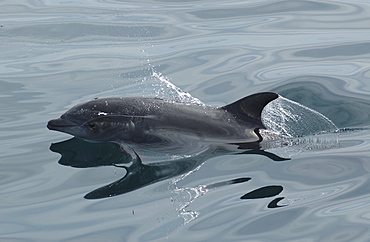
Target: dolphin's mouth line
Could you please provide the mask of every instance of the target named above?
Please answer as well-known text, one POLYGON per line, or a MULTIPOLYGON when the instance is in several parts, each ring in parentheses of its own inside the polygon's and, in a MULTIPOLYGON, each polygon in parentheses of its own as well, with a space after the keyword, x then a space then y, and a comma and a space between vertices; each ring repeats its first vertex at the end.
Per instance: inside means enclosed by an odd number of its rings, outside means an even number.
POLYGON ((49 125, 49 124, 46 126, 51 127, 74 127, 79 125, 49 125))
POLYGON ((60 118, 58 119, 54 119, 49 121, 47 125, 47 128, 51 130, 60 130, 60 129, 73 127, 80 126, 77 124, 60 118))

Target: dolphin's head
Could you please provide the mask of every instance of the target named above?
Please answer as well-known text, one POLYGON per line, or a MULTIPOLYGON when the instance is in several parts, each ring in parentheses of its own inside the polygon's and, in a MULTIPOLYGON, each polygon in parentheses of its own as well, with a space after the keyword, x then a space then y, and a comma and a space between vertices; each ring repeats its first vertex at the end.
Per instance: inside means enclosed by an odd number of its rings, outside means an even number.
POLYGON ((97 99, 75 106, 62 115, 60 118, 50 120, 47 125, 48 129, 67 133, 80 138, 97 141, 116 141, 117 137, 121 140, 129 137, 135 129, 135 125, 130 117, 126 115, 122 115, 122 110, 120 110, 115 99, 97 99))

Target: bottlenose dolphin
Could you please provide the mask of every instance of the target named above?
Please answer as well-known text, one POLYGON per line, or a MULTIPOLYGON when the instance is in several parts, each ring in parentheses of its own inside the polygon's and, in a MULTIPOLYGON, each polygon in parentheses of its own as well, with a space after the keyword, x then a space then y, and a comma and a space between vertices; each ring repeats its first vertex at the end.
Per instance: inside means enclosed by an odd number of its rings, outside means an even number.
POLYGON ((257 130, 266 128, 261 120, 261 114, 264 107, 274 99, 278 98, 278 94, 270 92, 264 92, 251 95, 223 107, 213 107, 197 103, 185 103, 156 98, 144 98, 132 97, 96 99, 74 106, 60 117, 49 121, 47 125, 48 129, 67 133, 80 138, 95 141, 108 141, 120 144, 130 155, 135 156, 137 148, 146 150, 159 151, 163 153, 179 154, 188 154, 204 150, 211 144, 229 144, 236 145, 243 144, 243 148, 247 144, 257 144, 263 139, 257 130))

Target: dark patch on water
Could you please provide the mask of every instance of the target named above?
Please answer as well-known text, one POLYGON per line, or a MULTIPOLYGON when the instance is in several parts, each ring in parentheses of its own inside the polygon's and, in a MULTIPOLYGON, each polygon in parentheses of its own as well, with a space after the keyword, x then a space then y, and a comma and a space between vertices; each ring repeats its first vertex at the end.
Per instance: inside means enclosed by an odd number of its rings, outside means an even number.
POLYGON ((255 199, 266 198, 275 196, 279 194, 283 191, 283 187, 279 185, 270 185, 272 186, 267 186, 259 188, 248 193, 242 196, 241 199, 255 199))

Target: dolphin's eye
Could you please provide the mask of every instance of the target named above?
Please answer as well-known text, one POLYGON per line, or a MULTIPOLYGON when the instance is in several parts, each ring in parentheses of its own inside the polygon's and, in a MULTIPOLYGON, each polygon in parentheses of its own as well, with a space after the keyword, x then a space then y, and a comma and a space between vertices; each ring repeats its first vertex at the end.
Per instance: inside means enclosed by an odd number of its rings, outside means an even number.
POLYGON ((94 130, 96 128, 96 124, 94 123, 89 123, 88 126, 90 130, 94 130))

